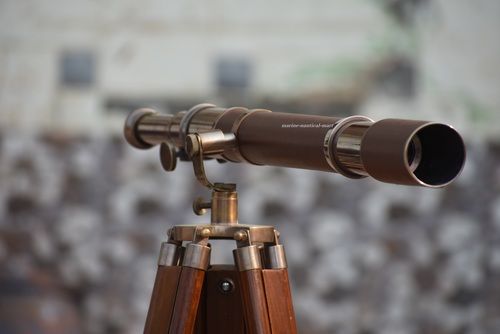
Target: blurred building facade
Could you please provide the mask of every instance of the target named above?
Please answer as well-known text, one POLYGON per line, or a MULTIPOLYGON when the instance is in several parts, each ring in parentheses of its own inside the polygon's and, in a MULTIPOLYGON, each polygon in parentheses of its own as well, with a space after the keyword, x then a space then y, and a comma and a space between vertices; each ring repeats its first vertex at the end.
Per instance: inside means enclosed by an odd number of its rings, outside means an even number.
MULTIPOLYGON (((195 182, 188 164, 167 175, 160 170, 157 152, 139 152, 126 146, 120 134, 125 115, 133 108, 147 106, 171 113, 205 101, 223 106, 242 105, 283 111, 345 116, 360 113, 376 119, 394 117, 437 120, 451 123, 467 138, 468 160, 462 176, 447 190, 426 190, 350 180, 315 172, 263 167, 209 165, 212 178, 239 180, 242 222, 278 225, 287 247, 299 325, 303 333, 495 333, 500 331, 500 172, 499 166, 500 76, 500 5, 495 1, 436 0, 236 1, 16 1, 0 1, 0 262, 6 271, 0 278, 0 332, 85 333, 136 333, 141 331, 153 282, 156 257, 162 234, 171 224, 203 222, 189 211, 191 200, 202 191, 195 182)), ((231 261, 223 251, 217 257, 218 261, 231 261)))
POLYGON ((0 103, 2 127, 32 130, 72 128, 81 132, 119 130, 122 117, 112 113, 118 109, 135 104, 147 103, 166 108, 202 100, 225 101, 228 97, 244 102, 265 99, 278 100, 304 98, 334 100, 338 103, 358 104, 384 85, 396 95, 412 98, 402 103, 407 107, 383 113, 461 119, 479 126, 482 133, 495 134, 491 124, 499 121, 496 111, 500 105, 497 89, 500 77, 497 61, 500 47, 496 37, 498 29, 498 5, 493 1, 482 0, 473 4, 467 1, 396 0, 318 1, 294 1, 254 2, 214 1, 206 3, 195 1, 72 1, 46 0, 33 2, 2 1, 0 17, 1 96, 0 103), (399 86, 398 79, 406 80, 406 87, 388 87, 399 86), (411 108, 408 102, 418 105, 411 108))

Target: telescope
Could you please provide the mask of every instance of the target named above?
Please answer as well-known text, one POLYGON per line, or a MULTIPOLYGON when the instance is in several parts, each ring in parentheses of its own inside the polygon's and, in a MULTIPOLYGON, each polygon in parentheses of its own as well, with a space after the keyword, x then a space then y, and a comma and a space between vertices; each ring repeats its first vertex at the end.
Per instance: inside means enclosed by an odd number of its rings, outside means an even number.
POLYGON ((140 149, 147 149, 159 144, 161 165, 167 171, 174 171, 178 160, 191 160, 196 177, 200 183, 212 190, 211 200, 196 199, 193 204, 194 213, 200 215, 211 209, 210 224, 173 226, 167 231, 168 239, 161 246, 156 276, 144 330, 144 334, 206 334, 210 333, 251 334, 297 333, 284 246, 280 242, 280 234, 273 226, 247 225, 238 223, 238 200, 235 183, 210 183, 204 169, 204 160, 214 158, 221 162, 249 163, 255 165, 269 165, 332 172, 356 179, 370 176, 382 182, 436 188, 446 186, 458 176, 464 165, 465 149, 462 138, 451 126, 434 122, 397 119, 386 119, 375 122, 365 116, 352 116, 343 118, 274 112, 263 109, 249 109, 241 107, 222 108, 209 104, 200 104, 188 110, 171 115, 160 114, 151 109, 138 109, 128 115, 123 132, 129 144, 140 149), (210 264, 211 240, 235 240, 237 248, 233 250, 234 265, 210 264))
POLYGON ((244 162, 256 165, 267 165, 335 172, 350 178, 361 178, 369 176, 383 182, 430 187, 443 187, 453 181, 459 174, 463 167, 465 159, 465 148, 461 136, 449 125, 434 122, 397 119, 386 119, 375 122, 365 116, 352 116, 344 118, 275 112, 263 109, 250 110, 242 107, 222 108, 209 104, 200 104, 187 111, 181 111, 174 115, 162 115, 151 109, 139 109, 131 113, 127 118, 124 131, 126 140, 135 148, 146 149, 162 143, 161 156, 162 165, 168 170, 175 168, 176 157, 187 159, 185 145, 189 135, 196 133, 205 138, 208 147, 205 151, 205 158, 216 157, 219 161, 244 162))

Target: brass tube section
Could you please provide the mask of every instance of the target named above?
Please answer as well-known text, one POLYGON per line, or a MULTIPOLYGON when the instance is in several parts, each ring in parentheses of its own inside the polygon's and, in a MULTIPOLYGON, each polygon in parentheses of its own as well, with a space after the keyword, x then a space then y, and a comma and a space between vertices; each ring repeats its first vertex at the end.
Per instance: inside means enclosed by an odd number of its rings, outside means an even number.
POLYGON ((137 131, 141 133, 141 138, 146 142, 151 145, 156 145, 166 141, 172 141, 172 134, 171 127, 175 117, 168 115, 147 115, 141 118, 141 122, 138 124, 137 131))
POLYGON ((227 137, 222 152, 217 150, 217 157, 234 162, 245 162, 258 165, 269 165, 335 172, 351 178, 357 178, 369 176, 384 182, 432 187, 441 187, 447 185, 458 176, 465 162, 465 147, 460 135, 449 125, 420 121, 390 119, 374 122, 362 116, 355 116, 344 118, 271 112, 264 110, 249 110, 241 107, 225 109, 209 105, 197 105, 188 112, 182 112, 172 116, 160 116, 148 109, 140 109, 130 114, 125 124, 125 136, 130 144, 139 148, 148 148, 162 141, 170 141, 178 148, 184 148, 183 134, 221 130, 227 137))
POLYGON ((211 222, 213 224, 238 224, 238 201, 237 192, 235 191, 221 192, 223 191, 212 191, 211 222))
POLYGON ((201 110, 194 115, 189 124, 188 133, 200 133, 207 132, 214 129, 215 120, 223 114, 226 108, 210 107, 211 108, 206 108, 201 110))

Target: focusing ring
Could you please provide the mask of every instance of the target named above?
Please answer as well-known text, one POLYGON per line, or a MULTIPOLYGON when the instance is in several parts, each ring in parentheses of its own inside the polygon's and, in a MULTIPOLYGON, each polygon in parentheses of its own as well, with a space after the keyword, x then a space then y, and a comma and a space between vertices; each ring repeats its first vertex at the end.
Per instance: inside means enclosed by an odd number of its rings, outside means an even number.
POLYGON ((354 123, 359 122, 374 122, 370 118, 363 116, 351 116, 342 119, 335 123, 333 127, 327 132, 324 139, 323 150, 325 155, 325 159, 333 170, 338 173, 349 178, 362 178, 366 177, 366 176, 355 173, 343 167, 333 152, 334 147, 336 146, 337 142, 339 136, 345 128, 354 123))

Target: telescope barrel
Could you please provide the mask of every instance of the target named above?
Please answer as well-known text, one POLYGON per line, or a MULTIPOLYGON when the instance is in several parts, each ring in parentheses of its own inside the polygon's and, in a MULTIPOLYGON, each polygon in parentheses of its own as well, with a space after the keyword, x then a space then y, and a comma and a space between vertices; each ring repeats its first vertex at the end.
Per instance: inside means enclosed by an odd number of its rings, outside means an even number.
POLYGON ((335 172, 351 178, 359 178, 370 176, 383 182, 431 187, 442 187, 453 181, 459 174, 465 162, 465 147, 461 136, 449 125, 431 122, 399 119, 387 119, 375 122, 364 116, 354 116, 343 118, 274 112, 262 109, 250 110, 242 107, 222 108, 207 104, 200 104, 187 111, 183 111, 173 115, 161 115, 150 109, 140 109, 133 112, 127 118, 124 130, 126 139, 132 146, 143 149, 165 142, 169 143, 179 149, 183 149, 188 134, 220 130, 224 133, 233 133, 236 139, 235 143, 216 157, 220 159, 235 162, 245 162, 257 165, 269 165, 335 172))

